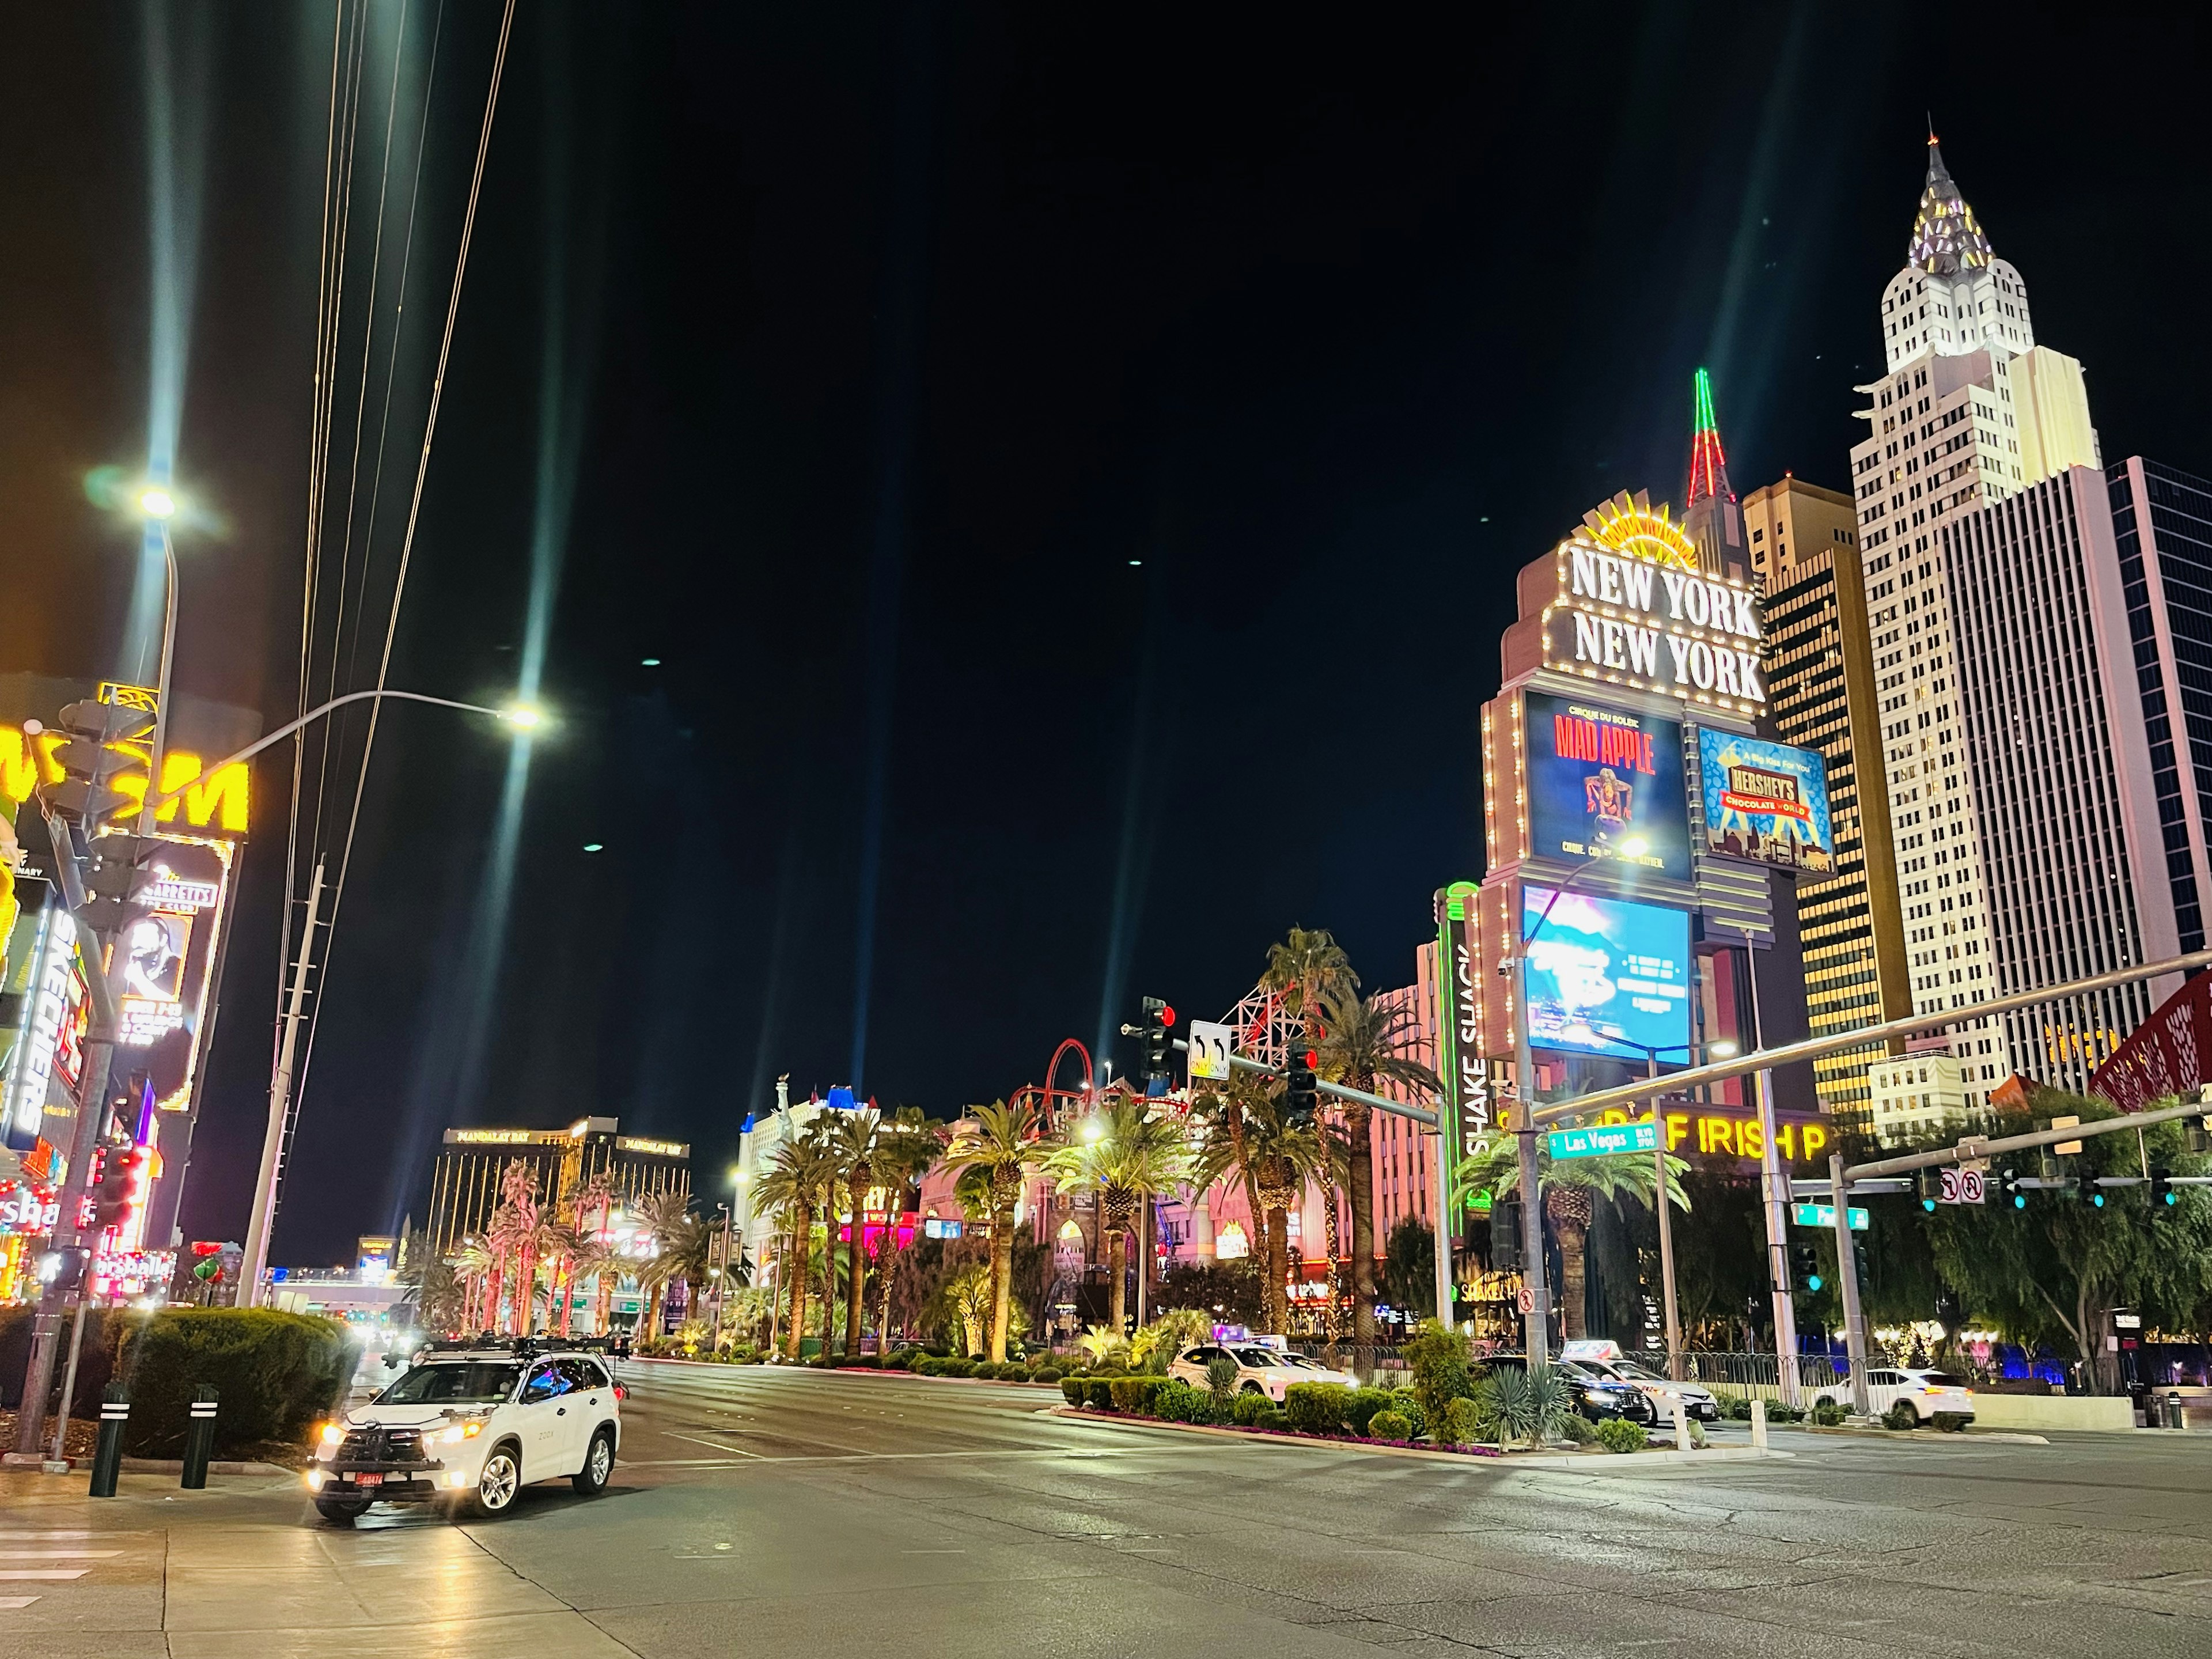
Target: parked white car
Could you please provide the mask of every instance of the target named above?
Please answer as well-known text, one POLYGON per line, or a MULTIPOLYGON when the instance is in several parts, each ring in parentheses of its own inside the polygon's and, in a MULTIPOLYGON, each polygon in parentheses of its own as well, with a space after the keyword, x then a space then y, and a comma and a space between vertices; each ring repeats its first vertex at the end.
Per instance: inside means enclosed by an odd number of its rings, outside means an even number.
MULTIPOLYGON (((1910 1403, 1923 1425, 1938 1413, 1955 1413, 1971 1420, 1974 1414, 1972 1391, 1956 1376, 1932 1369, 1872 1368, 1868 1374, 1868 1390, 1872 1413, 1884 1415, 1899 1399, 1910 1403)), ((1847 1386, 1820 1392, 1814 1403, 1850 1405, 1851 1397, 1847 1386)))
POLYGON ((1303 1382, 1322 1382, 1357 1389, 1358 1378, 1352 1372, 1331 1370, 1316 1360, 1252 1342, 1204 1344, 1186 1350, 1169 1366, 1169 1375, 1198 1387, 1208 1387, 1208 1366, 1216 1356, 1225 1356, 1238 1366, 1234 1392, 1262 1394, 1279 1404, 1289 1385, 1303 1382))
POLYGON ((551 1351, 527 1340, 510 1346, 428 1351, 374 1399, 323 1425, 305 1480, 320 1513, 330 1520, 351 1520, 374 1502, 455 1501, 483 1516, 504 1512, 525 1484, 566 1476, 586 1497, 604 1491, 614 1467, 620 1436, 619 1402, 623 1395, 599 1354, 577 1349, 551 1351))
POLYGON ((1674 1383, 1627 1359, 1583 1359, 1578 1361, 1586 1370, 1633 1386, 1650 1401, 1662 1428, 1674 1420, 1669 1395, 1679 1394, 1683 1399, 1686 1414, 1692 1419, 1708 1423, 1718 1421, 1718 1403, 1709 1391, 1692 1382, 1674 1383))

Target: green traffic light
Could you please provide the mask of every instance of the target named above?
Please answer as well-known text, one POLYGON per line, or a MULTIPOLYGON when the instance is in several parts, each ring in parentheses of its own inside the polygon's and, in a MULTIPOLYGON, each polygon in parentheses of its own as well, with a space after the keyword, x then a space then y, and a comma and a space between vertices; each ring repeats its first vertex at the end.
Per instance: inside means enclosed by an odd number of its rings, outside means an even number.
POLYGON ((1824 1282, 1822 1276, 1816 1273, 1809 1276, 1807 1282, 1808 1291, 1817 1292, 1822 1289, 1824 1282))

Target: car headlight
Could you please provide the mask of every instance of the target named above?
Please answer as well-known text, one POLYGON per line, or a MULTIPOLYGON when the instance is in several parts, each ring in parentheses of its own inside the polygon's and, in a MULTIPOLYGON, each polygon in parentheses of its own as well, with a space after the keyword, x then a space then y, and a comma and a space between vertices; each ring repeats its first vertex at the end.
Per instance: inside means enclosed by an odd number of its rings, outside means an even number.
POLYGON ((344 1437, 344 1430, 338 1422, 330 1421, 322 1425, 319 1437, 322 1445, 333 1447, 342 1443, 344 1437))
POLYGON ((477 1437, 483 1432, 482 1421, 472 1420, 451 1425, 435 1437, 439 1444, 458 1444, 466 1439, 477 1437))

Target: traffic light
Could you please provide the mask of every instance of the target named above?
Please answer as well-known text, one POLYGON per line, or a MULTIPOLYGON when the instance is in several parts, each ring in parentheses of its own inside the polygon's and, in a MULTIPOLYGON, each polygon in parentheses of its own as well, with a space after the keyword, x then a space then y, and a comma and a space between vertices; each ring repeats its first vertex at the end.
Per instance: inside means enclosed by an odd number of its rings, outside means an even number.
POLYGON ((1318 1056, 1301 1044, 1294 1043, 1285 1057, 1286 1084, 1285 1113, 1286 1122, 1301 1127, 1313 1122, 1320 1103, 1315 1068, 1318 1056))
POLYGON ((146 867, 159 849, 158 841, 116 831, 90 836, 85 876, 86 900, 77 913, 81 922, 103 933, 112 933, 128 920, 133 901, 146 882, 146 867))
POLYGON ((1172 1078, 1170 1029, 1176 1020, 1174 1009, 1162 999, 1146 997, 1142 1000, 1144 1073, 1148 1085, 1146 1093, 1159 1092, 1150 1086, 1155 1080, 1164 1085, 1172 1078))
POLYGON ((1490 1262, 1492 1272, 1508 1273, 1519 1271, 1522 1264, 1522 1214, 1518 1196, 1506 1195, 1496 1198, 1490 1212, 1490 1262))
POLYGON ((2027 1190, 2021 1184, 2025 1178, 2021 1172, 2009 1169, 1996 1172, 1998 1182, 2014 1209, 2023 1209, 2027 1206, 2027 1190))
POLYGON ((61 709, 54 732, 63 739, 53 746, 52 757, 66 775, 61 782, 45 787, 44 796, 56 810, 88 826, 143 798, 142 793, 116 787, 119 777, 135 772, 143 778, 144 764, 116 745, 148 736, 155 720, 149 711, 88 700, 70 704, 61 709))
POLYGON ((1942 1180, 1940 1172, 1934 1169, 1923 1169, 1917 1172, 1916 1181, 1917 1189, 1921 1208, 1931 1213, 1936 1209, 1942 1196, 1942 1180))
POLYGON ((1863 1287, 1869 1281, 1869 1261, 1864 1241, 1854 1237, 1851 1242, 1855 1279, 1863 1287))
POLYGON ((1820 1268, 1818 1251, 1811 1243, 1795 1243, 1790 1247, 1790 1271, 1795 1283, 1808 1293, 1817 1293, 1823 1288, 1825 1281, 1820 1268))
POLYGON ((2150 1166, 2148 1184, 2149 1200, 2154 1207, 2175 1205, 2178 1200, 2178 1194, 2172 1184, 2172 1170, 2163 1164, 2150 1166))
POLYGON ((109 1146, 99 1150, 100 1168, 90 1194, 93 1231, 98 1235, 120 1224, 130 1211, 131 1177, 125 1151, 109 1146))

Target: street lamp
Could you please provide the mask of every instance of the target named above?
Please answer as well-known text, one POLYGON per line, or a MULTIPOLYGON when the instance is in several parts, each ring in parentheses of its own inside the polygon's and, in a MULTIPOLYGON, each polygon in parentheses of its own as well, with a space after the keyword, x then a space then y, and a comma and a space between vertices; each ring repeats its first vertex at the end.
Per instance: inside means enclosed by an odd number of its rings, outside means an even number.
MULTIPOLYGON (((1536 1176, 1535 1091, 1528 995, 1527 967, 1528 948, 1561 898, 1599 865, 1595 860, 1576 870, 1555 887, 1541 914, 1521 937, 1510 963, 1514 978, 1516 1082, 1520 1103, 1519 1126, 1516 1129, 1521 1170, 1523 1287, 1529 1295, 1529 1306, 1524 1316, 1524 1346, 1530 1366, 1542 1365, 1548 1358, 1549 1298, 1546 1280, 1541 1199, 1536 1176)), ((1619 844, 1621 856, 1639 857, 1649 845, 1642 836, 1630 836, 1619 844)))
POLYGON ((139 493, 136 503, 145 521, 157 530, 166 566, 163 633, 157 671, 156 697, 146 788, 136 833, 142 837, 152 835, 155 796, 161 785, 179 592, 179 577, 168 522, 176 511, 176 501, 167 488, 151 483, 139 493))

